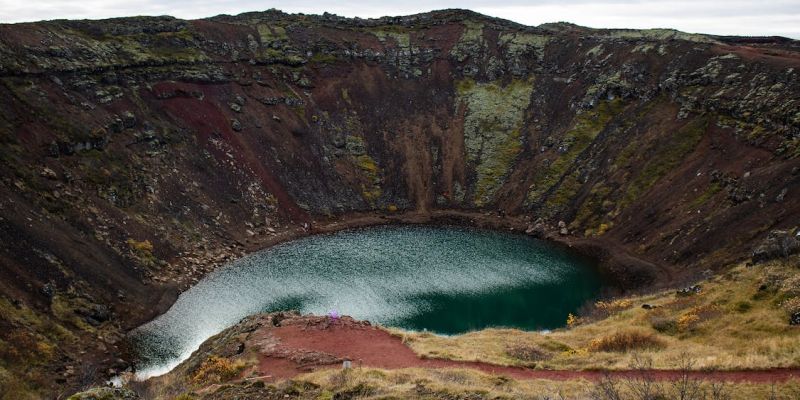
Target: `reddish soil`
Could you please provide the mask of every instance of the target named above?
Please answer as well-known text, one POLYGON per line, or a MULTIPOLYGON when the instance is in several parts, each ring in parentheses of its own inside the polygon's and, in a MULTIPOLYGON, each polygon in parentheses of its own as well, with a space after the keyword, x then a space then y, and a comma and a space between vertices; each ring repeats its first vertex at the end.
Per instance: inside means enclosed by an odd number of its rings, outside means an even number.
MULTIPOLYGON (((258 375, 266 380, 291 378, 299 374, 325 368, 339 368, 344 360, 351 360, 354 367, 370 367, 388 369, 411 368, 469 368, 492 374, 498 374, 520 379, 542 379, 561 380, 578 379, 597 380, 605 376, 620 378, 647 376, 659 380, 674 380, 680 378, 683 372, 675 370, 618 370, 614 371, 576 370, 537 370, 518 367, 499 366, 483 362, 420 358, 397 337, 380 328, 345 317, 335 320, 324 317, 295 317, 284 321, 277 327, 270 326, 257 332, 249 339, 247 344, 259 346, 260 361, 258 375)), ((697 379, 755 383, 781 382, 800 377, 800 369, 768 369, 763 370, 715 371, 690 371, 690 376, 697 379)))

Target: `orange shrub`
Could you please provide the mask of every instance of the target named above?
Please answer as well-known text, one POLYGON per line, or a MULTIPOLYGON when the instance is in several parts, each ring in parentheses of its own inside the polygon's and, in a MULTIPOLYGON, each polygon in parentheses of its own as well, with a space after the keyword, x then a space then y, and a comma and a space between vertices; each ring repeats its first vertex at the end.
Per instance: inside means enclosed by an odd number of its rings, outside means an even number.
POLYGON ((569 313, 567 318, 566 323, 569 328, 572 328, 582 323, 582 322, 581 318, 571 313, 569 313))
POLYGON ((609 302, 601 301, 596 302, 594 306, 597 311, 605 316, 608 316, 632 307, 633 303, 630 299, 619 299, 618 300, 608 301, 609 302))
POLYGON ((209 356, 195 372, 191 379, 193 384, 198 385, 224 382, 232 379, 236 377, 242 368, 242 364, 233 362, 229 359, 216 356, 209 356))

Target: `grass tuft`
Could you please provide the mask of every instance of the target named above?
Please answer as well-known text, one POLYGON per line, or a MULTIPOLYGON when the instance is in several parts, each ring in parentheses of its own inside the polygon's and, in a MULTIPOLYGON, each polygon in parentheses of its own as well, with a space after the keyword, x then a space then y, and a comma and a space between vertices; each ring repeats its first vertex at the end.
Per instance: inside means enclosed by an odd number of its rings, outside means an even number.
POLYGON ((589 345, 589 350, 593 352, 627 352, 639 350, 658 350, 666 347, 666 344, 653 333, 636 330, 615 333, 611 335, 592 340, 589 345))

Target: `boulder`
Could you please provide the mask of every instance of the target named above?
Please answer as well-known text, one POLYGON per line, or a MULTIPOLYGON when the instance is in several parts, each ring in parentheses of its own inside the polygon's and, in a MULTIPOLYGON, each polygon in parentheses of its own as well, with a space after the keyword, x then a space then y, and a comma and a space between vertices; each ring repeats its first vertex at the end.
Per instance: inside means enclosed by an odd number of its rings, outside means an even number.
POLYGON ((794 312, 790 317, 790 319, 789 324, 795 326, 800 325, 800 312, 794 312))
POLYGON ((49 300, 52 299, 55 293, 55 289, 53 285, 50 283, 46 283, 48 284, 43 285, 40 290, 43 295, 49 300))
POLYGON ((753 262, 757 263, 771 260, 777 258, 784 258, 800 252, 800 238, 797 233, 792 230, 775 230, 770 232, 758 247, 753 251, 752 256, 753 262))
POLYGON ((126 111, 121 115, 122 126, 124 129, 133 128, 136 124, 137 120, 135 116, 132 112, 128 111, 126 111))
POLYGON ((241 124, 239 120, 235 119, 234 119, 232 120, 231 121, 231 127, 234 131, 239 132, 243 129, 241 124))
POLYGON ((40 173, 40 176, 49 179, 54 180, 58 179, 58 176, 55 171, 47 167, 44 167, 40 173))
POLYGON ((562 235, 568 235, 569 233, 569 232, 566 226, 566 224, 563 220, 558 222, 559 234, 562 235))
POLYGON ((543 223, 540 222, 536 222, 535 224, 529 225, 525 231, 526 234, 536 237, 544 237, 546 234, 546 228, 543 223))
POLYGON ((700 293, 702 288, 700 285, 691 285, 693 286, 686 287, 678 290, 676 293, 679 296, 688 296, 700 293))

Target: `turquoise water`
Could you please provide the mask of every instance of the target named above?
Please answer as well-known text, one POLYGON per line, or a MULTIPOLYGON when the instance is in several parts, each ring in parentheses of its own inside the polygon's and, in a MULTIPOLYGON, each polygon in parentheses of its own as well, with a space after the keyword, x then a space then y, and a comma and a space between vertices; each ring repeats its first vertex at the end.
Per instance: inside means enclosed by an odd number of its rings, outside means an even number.
POLYGON ((452 334, 490 327, 512 327, 533 330, 562 327, 568 314, 596 296, 600 288, 600 280, 589 261, 550 244, 522 235, 457 227, 383 226, 303 238, 250 255, 214 272, 183 294, 165 314, 134 331, 132 337, 140 354, 139 377, 155 376, 166 372, 188 357, 205 340, 249 315, 259 312, 296 309, 304 313, 324 314, 333 312, 390 326, 452 334))

